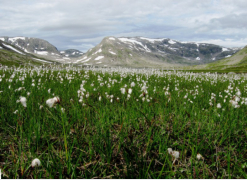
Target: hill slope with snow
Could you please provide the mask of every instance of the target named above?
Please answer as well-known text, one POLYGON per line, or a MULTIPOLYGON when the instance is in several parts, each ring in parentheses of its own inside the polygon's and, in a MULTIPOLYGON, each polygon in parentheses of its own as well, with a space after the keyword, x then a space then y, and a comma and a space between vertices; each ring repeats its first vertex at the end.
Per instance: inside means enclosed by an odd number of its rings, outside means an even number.
POLYGON ((153 39, 141 37, 137 37, 131 38, 123 37, 119 38, 113 37, 107 37, 102 40, 102 42, 87 52, 80 58, 75 61, 74 64, 85 65, 113 66, 147 67, 172 66, 197 65, 209 63, 227 57, 231 56, 239 50, 227 48, 212 44, 201 43, 185 42, 181 42, 166 38, 158 39, 153 39))

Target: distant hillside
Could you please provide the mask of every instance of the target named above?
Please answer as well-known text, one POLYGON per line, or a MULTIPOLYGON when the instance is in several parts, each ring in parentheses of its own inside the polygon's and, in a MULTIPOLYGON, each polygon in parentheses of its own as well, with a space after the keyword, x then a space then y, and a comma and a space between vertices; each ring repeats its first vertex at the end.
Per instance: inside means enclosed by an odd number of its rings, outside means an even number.
POLYGON ((235 59, 240 59, 245 55, 238 55, 240 56, 233 55, 240 50, 238 49, 227 48, 212 44, 189 42, 181 42, 167 38, 153 39, 142 37, 122 37, 118 38, 114 37, 107 37, 102 40, 101 43, 96 46, 85 53, 75 49, 70 49, 62 51, 58 51, 58 49, 47 41, 38 38, 18 37, 0 37, 1 57, 2 57, 1 62, 15 63, 37 62, 38 64, 55 62, 56 63, 71 64, 79 66, 89 65, 98 66, 103 66, 142 67, 156 67, 154 68, 163 67, 168 68, 189 66, 194 65, 202 65, 196 68, 202 67, 205 68, 207 63, 213 63, 206 66, 209 68, 215 66, 221 66, 221 62, 224 62, 224 66, 236 65, 238 61, 235 59), (226 60, 218 62, 219 60, 226 58, 226 60))
POLYGON ((36 56, 46 58, 44 59, 49 59, 56 62, 67 63, 73 62, 73 58, 77 58, 83 55, 81 51, 73 49, 66 50, 61 52, 53 45, 47 41, 42 39, 37 38, 23 37, 0 37, 0 39, 4 42, 8 43, 18 48, 27 53, 30 53, 36 56))
POLYGON ((15 65, 15 66, 24 65, 36 65, 49 64, 53 63, 52 61, 37 57, 24 51, 20 48, 14 46, 6 42, 4 42, 0 40, 0 64, 8 66, 15 65))
POLYGON ((145 67, 158 67, 162 66, 164 67, 185 66, 192 65, 209 63, 232 55, 239 50, 227 48, 216 45, 203 43, 181 42, 166 38, 160 39, 153 39, 141 37, 129 38, 125 38, 107 37, 102 40, 102 42, 87 52, 79 59, 74 62, 74 64, 83 65, 115 66, 145 67))
POLYGON ((60 54, 64 55, 64 56, 72 58, 76 58, 81 57, 84 53, 78 50, 74 49, 67 49, 69 50, 60 51, 60 54))
POLYGON ((195 66, 192 68, 201 69, 206 69, 219 70, 236 69, 236 70, 247 69, 247 46, 245 46, 245 47, 232 56, 227 58, 225 58, 216 62, 211 63, 204 65, 199 66, 195 66))

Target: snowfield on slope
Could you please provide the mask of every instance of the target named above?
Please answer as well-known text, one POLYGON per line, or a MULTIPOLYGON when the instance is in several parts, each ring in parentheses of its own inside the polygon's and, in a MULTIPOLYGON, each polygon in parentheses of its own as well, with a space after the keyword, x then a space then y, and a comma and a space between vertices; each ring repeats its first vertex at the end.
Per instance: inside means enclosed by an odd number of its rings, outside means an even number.
POLYGON ((96 61, 101 59, 105 57, 103 56, 97 56, 99 57, 95 58, 96 61))
POLYGON ((4 46, 10 49, 11 49, 16 52, 20 54, 25 55, 25 54, 21 52, 9 45, 7 45, 3 43, 4 46))

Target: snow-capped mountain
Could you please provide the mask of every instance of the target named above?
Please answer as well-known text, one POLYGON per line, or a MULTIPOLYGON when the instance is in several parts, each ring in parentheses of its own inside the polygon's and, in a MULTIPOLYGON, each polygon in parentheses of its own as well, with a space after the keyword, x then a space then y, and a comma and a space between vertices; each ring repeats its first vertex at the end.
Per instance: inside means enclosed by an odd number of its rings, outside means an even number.
POLYGON ((82 56, 83 54, 82 52, 74 49, 70 50, 60 51, 53 45, 47 41, 42 39, 37 38, 21 37, 0 37, 0 41, 1 40, 10 44, 24 51, 24 52, 34 54, 34 55, 52 60, 56 62, 66 63, 74 61, 73 60, 73 58, 76 58, 82 56))
POLYGON ((0 40, 0 64, 3 65, 33 65, 33 66, 45 64, 51 64, 55 62, 39 57, 38 57, 30 53, 28 53, 21 48, 15 46, 7 42, 0 40))
POLYGON ((82 56, 84 53, 78 50, 74 49, 67 49, 69 50, 60 51, 60 55, 61 54, 67 57, 76 58, 82 56))
POLYGON ((91 49, 83 55, 83 57, 75 61, 74 64, 92 65, 111 66, 123 66, 146 67, 150 66, 183 65, 192 65, 209 63, 227 57, 229 57, 238 51, 240 49, 234 49, 222 47, 218 45, 203 43, 185 42, 181 42, 167 38, 155 39, 146 38, 142 37, 133 37, 135 38, 123 37, 119 38, 113 37, 107 37, 102 40, 102 42, 95 47, 91 49))
POLYGON ((142 37, 107 37, 102 40, 100 44, 91 49, 84 54, 80 51, 73 49, 59 51, 55 46, 44 40, 36 38, 20 37, 0 37, 0 42, 5 42, 7 47, 2 44, 1 48, 6 48, 22 55, 31 54, 37 56, 38 58, 49 60, 49 62, 68 63, 72 63, 75 65, 87 65, 110 66, 146 67, 168 67, 204 64, 216 61, 231 56, 241 49, 227 48, 212 44, 189 42, 182 42, 166 38, 154 39, 142 37))

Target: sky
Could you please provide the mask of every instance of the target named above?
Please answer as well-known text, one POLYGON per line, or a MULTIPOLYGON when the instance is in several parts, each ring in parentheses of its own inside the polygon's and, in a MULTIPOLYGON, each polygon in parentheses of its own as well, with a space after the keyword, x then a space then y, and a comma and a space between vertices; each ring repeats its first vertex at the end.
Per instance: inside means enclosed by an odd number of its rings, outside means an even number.
POLYGON ((150 38, 168 38, 180 41, 211 43, 227 47, 242 47, 247 45, 247 0, 49 0, 0 0, 0 36, 7 36, 11 37, 20 36, 40 38, 48 41, 60 50, 73 49, 77 49, 85 52, 96 45, 100 43, 103 38, 107 36, 122 37, 131 37, 140 36, 150 38))

